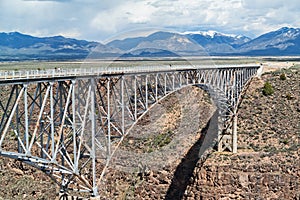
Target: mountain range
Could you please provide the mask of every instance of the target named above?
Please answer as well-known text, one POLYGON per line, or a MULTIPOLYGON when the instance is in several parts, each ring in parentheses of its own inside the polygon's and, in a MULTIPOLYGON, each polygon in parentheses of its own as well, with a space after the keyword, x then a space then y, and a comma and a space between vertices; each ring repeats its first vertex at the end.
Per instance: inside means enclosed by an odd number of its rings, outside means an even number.
POLYGON ((63 36, 45 37, 36 37, 16 32, 4 33, 0 33, 0 61, 37 60, 67 60, 71 59, 100 58, 133 57, 166 57, 189 56, 295 56, 300 55, 300 28, 292 28, 282 27, 284 28, 264 34, 254 39, 241 35, 224 34, 214 31, 202 32, 204 31, 178 33, 174 32, 167 32, 159 31, 143 37, 126 38, 121 40, 114 40, 105 44, 101 43, 62 37, 63 36))

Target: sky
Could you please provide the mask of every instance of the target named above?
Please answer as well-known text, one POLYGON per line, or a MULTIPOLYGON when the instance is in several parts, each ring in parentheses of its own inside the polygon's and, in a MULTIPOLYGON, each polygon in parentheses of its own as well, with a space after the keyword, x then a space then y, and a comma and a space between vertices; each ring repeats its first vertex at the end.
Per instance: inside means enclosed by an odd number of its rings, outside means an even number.
POLYGON ((282 27, 300 27, 300 0, 184 0, 0 0, 0 32, 12 32, 16 31, 27 34, 40 37, 59 35, 74 38, 101 42, 105 43, 113 39, 142 35, 146 35, 157 30, 161 30, 181 32, 190 31, 202 31, 213 30, 229 34, 240 34, 253 38, 267 32, 276 30, 282 27))

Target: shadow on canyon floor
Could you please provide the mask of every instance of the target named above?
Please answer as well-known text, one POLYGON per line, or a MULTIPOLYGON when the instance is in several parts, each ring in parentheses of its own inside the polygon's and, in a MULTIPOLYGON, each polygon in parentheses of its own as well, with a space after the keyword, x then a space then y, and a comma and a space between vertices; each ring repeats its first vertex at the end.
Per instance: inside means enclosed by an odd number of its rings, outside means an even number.
POLYGON ((207 151, 215 146, 217 137, 218 121, 218 111, 215 112, 206 125, 201 131, 201 136, 197 142, 192 146, 186 155, 176 169, 170 186, 165 197, 166 200, 179 200, 183 198, 185 190, 189 184, 195 168, 201 158, 201 165, 205 161, 208 155, 207 151))

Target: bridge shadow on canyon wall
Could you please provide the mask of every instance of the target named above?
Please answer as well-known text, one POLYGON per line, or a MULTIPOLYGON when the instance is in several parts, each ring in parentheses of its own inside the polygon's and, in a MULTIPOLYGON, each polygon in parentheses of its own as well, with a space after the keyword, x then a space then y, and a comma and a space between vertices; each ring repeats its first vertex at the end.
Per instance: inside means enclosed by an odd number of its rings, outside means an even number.
POLYGON ((217 109, 206 125, 201 131, 201 135, 199 139, 190 149, 186 155, 181 161, 181 162, 177 167, 174 174, 172 181, 165 197, 165 200, 181 200, 183 197, 188 185, 191 184, 191 178, 196 167, 201 167, 216 144, 217 140, 218 120, 218 111, 217 109))

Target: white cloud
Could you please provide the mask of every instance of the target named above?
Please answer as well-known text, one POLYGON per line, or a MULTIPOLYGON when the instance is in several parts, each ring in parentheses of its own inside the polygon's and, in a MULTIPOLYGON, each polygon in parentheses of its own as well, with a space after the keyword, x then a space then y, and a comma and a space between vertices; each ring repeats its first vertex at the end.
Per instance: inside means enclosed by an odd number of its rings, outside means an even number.
POLYGON ((101 41, 114 35, 132 30, 144 30, 148 28, 163 29, 172 29, 180 31, 185 31, 206 30, 210 29, 228 33, 244 34, 253 36, 285 26, 289 26, 300 27, 300 4, 299 0, 290 0, 288 1, 278 0, 188 0, 109 0, 2 0, 0 2, 0 31, 17 31, 42 36, 62 34, 69 37, 78 37, 82 39, 97 40, 101 41))
POLYGON ((121 4, 111 9, 99 12, 92 20, 90 26, 94 29, 100 31, 110 32, 116 33, 114 32, 120 31, 129 26, 133 24, 146 24, 150 22, 151 22, 151 18, 155 10, 153 6, 152 6, 146 2, 141 1, 139 2, 127 2, 123 4, 121 4))
POLYGON ((275 8, 279 8, 283 6, 285 2, 281 0, 249 0, 242 0, 243 6, 244 8, 253 9, 257 9, 261 10, 262 9, 275 8))

